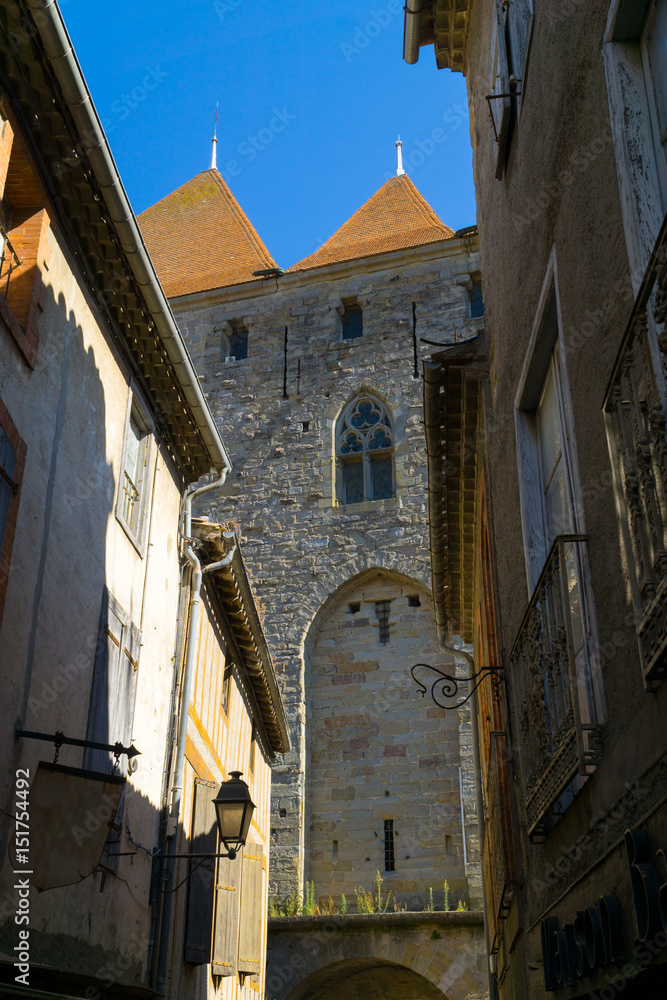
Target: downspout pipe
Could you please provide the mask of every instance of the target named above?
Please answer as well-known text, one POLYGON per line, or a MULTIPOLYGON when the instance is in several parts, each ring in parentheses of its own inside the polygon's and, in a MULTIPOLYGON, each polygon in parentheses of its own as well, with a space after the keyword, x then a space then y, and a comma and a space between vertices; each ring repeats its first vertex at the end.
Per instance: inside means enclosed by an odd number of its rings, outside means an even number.
POLYGON ((109 217, 114 227, 131 270, 140 288, 202 438, 210 455, 212 465, 216 470, 229 465, 229 458, 208 405, 203 395, 195 370, 168 302, 157 276, 117 169, 103 129, 74 51, 56 0, 26 0, 28 8, 79 134, 87 158, 101 190, 109 217))
POLYGON ((410 65, 418 63, 421 35, 422 10, 427 0, 406 0, 404 12, 403 60, 410 65))
MULTIPOLYGON (((487 972, 489 987, 489 1000, 498 1000, 498 996, 495 979, 491 971, 490 960, 490 947, 489 924, 485 882, 483 853, 485 834, 485 826, 479 749, 478 710, 477 690, 471 698, 471 725, 473 765, 475 780, 475 791, 481 874, 485 947, 487 959, 487 972)), ((446 639, 439 635, 439 644, 442 651, 465 660, 469 669, 469 677, 472 678, 475 672, 475 665, 473 656, 463 649, 456 647, 453 642, 453 638, 450 633, 446 639)))
MULTIPOLYGON (((228 462, 214 481, 187 491, 184 500, 181 521, 181 534, 184 545, 184 556, 191 568, 190 595, 185 658, 181 686, 177 746, 171 790, 171 798, 166 836, 167 842, 165 854, 167 859, 166 869, 171 883, 174 873, 178 826, 181 810, 190 699, 195 663, 201 604, 201 587, 204 574, 213 572, 230 564, 236 551, 236 543, 224 558, 203 568, 195 550, 191 536, 192 522, 192 504, 194 499, 223 486, 231 466, 228 462)), ((170 944, 170 931, 172 904, 172 893, 165 893, 160 925, 160 934, 156 982, 157 990, 164 995, 170 944)))

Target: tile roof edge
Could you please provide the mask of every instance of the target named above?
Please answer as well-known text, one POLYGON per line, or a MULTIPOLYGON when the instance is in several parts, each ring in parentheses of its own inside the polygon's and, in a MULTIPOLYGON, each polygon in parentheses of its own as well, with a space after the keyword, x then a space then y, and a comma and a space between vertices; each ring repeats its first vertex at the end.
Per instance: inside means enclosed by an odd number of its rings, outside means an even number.
MULTIPOLYGON (((376 258, 385 255, 431 246, 435 244, 449 242, 456 238, 453 230, 450 235, 443 235, 442 239, 438 239, 421 243, 407 244, 403 246, 388 249, 371 253, 362 254, 356 257, 342 257, 338 259, 324 262, 320 264, 313 264, 306 267, 300 267, 301 261, 287 269, 285 273, 287 275, 295 273, 304 272, 326 267, 332 267, 340 264, 344 264, 369 258, 376 258)), ((311 258, 307 257, 303 261, 311 258)))

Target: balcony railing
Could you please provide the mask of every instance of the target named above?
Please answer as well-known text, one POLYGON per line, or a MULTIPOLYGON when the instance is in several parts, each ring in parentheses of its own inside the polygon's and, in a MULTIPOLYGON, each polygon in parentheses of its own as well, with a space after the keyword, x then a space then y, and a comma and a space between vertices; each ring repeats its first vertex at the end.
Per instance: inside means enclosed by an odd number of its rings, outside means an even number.
POLYGON ((595 708, 595 666, 587 608, 585 574, 586 538, 579 535, 561 535, 554 542, 519 631, 510 658, 510 672, 516 700, 520 734, 520 748, 528 833, 533 840, 543 837, 550 827, 553 817, 563 810, 576 789, 573 784, 577 776, 589 774, 599 759, 603 737, 595 708))
POLYGON ((636 616, 640 656, 646 686, 653 689, 667 674, 667 458, 665 370, 667 363, 667 219, 638 294, 615 364, 604 405, 621 513, 621 524, 636 616))

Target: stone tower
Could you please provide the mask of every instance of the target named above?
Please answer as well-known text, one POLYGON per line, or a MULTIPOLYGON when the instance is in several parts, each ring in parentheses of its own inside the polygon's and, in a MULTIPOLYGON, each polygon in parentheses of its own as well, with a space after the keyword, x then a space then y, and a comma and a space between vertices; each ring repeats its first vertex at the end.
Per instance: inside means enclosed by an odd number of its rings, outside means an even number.
POLYGON ((345 894, 353 910, 357 887, 371 888, 378 870, 397 902, 421 911, 431 886, 440 909, 444 878, 450 883, 450 905, 479 898, 479 866, 463 862, 476 856, 476 824, 469 727, 464 713, 444 712, 418 692, 409 670, 418 661, 445 667, 449 658, 438 650, 430 605, 421 361, 434 347, 473 337, 482 324, 476 230, 455 233, 442 223, 405 174, 389 179, 320 249, 285 272, 278 268, 216 169, 204 171, 141 216, 142 230, 235 465, 228 483, 204 511, 211 519, 238 524, 257 595, 266 612, 265 625, 288 707, 293 750, 275 769, 270 887, 277 898, 302 889, 305 880, 313 881, 319 901, 345 894))

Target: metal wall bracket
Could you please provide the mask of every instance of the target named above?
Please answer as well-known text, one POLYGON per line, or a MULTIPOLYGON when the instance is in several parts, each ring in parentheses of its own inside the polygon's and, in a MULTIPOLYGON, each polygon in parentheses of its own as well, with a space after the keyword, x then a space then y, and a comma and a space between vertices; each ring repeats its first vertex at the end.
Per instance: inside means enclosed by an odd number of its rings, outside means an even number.
POLYGON ((87 740, 83 740, 66 737, 61 731, 51 734, 15 729, 15 740, 20 738, 40 740, 53 743, 59 748, 63 745, 74 746, 107 751, 117 756, 125 755, 130 759, 142 753, 132 745, 125 747, 119 742, 110 744, 87 740))
POLYGON ((501 703, 501 685, 504 679, 504 668, 500 665, 483 667, 470 677, 463 677, 451 675, 429 664, 423 663, 415 663, 411 669, 411 673, 423 697, 429 689, 418 678, 414 672, 419 668, 425 668, 438 675, 431 685, 430 693, 435 704, 445 710, 457 709, 466 704, 486 677, 490 677, 491 681, 493 698, 496 703, 501 703), (453 699, 457 698, 460 682, 472 684, 468 694, 462 700, 451 703, 453 699), (448 704, 440 700, 439 695, 448 700, 448 704))

